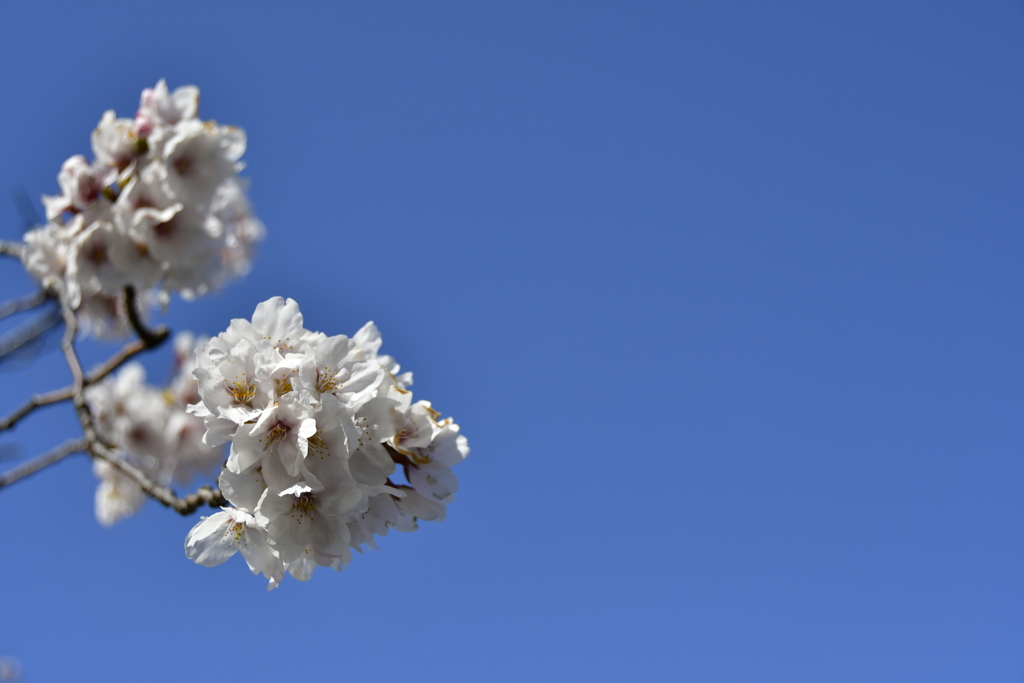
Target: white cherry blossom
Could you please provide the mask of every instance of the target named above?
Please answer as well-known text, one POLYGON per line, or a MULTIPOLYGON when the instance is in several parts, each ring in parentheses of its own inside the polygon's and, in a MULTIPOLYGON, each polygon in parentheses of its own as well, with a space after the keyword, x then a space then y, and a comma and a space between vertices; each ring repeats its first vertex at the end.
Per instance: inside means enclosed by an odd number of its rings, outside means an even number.
POLYGON ((59 195, 44 197, 47 225, 28 231, 23 259, 26 268, 46 289, 68 296, 69 304, 87 319, 82 331, 112 336, 128 331, 115 316, 104 321, 105 300, 123 296, 124 286, 134 287, 141 301, 167 301, 171 291, 187 299, 201 296, 248 272, 255 245, 264 235, 263 225, 255 218, 245 194, 247 184, 238 177, 247 141, 243 130, 197 119, 198 90, 191 85, 170 92, 162 80, 156 88, 144 90, 135 119, 120 118, 107 110, 92 135, 93 162, 78 154, 65 161, 58 175, 59 195))
POLYGON ((381 341, 378 329, 370 322, 352 336, 329 336, 306 329, 297 302, 277 297, 258 304, 251 320, 235 319, 224 332, 197 347, 195 371, 200 401, 188 408, 193 415, 203 418, 207 444, 231 443, 230 454, 219 480, 224 496, 239 510, 252 515, 257 526, 267 531, 266 542, 291 576, 308 581, 316 565, 341 570, 351 559, 351 549, 377 548, 375 537, 387 535, 389 530, 414 531, 419 520, 443 520, 459 486, 451 468, 468 455, 468 444, 451 419, 442 419, 428 401, 412 402, 411 373, 398 374, 399 366, 391 357, 380 355, 381 341), (393 483, 392 477, 400 466, 408 483, 393 483))
POLYGON ((186 556, 202 566, 212 567, 221 564, 240 551, 253 574, 262 574, 271 581, 271 587, 278 585, 283 577, 284 567, 278 556, 267 544, 267 531, 246 511, 234 508, 223 508, 220 512, 202 519, 187 535, 185 543, 186 556))

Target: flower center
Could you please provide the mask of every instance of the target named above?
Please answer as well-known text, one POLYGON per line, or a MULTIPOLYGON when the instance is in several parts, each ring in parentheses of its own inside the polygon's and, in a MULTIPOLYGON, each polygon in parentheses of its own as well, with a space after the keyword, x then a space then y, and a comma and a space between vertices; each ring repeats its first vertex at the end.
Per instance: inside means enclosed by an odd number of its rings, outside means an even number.
POLYGON ((234 383, 227 386, 227 392, 233 399, 237 403, 248 405, 251 407, 251 402, 255 395, 256 391, 256 387, 255 383, 248 383, 244 381, 235 381, 234 383))
POLYGON ((267 433, 265 439, 260 439, 261 442, 264 442, 264 446, 270 446, 283 440, 288 436, 291 428, 283 422, 277 422, 267 433))
POLYGON ((306 492, 297 497, 294 507, 304 513, 311 513, 315 506, 315 498, 312 493, 306 492))
POLYGON ((322 430, 318 430, 308 441, 308 449, 310 456, 318 456, 321 460, 331 455, 328 447, 321 437, 322 430))
POLYGON ((319 367, 317 373, 318 374, 317 389, 320 393, 326 393, 334 391, 341 387, 343 383, 337 377, 338 372, 325 367, 321 369, 319 367))

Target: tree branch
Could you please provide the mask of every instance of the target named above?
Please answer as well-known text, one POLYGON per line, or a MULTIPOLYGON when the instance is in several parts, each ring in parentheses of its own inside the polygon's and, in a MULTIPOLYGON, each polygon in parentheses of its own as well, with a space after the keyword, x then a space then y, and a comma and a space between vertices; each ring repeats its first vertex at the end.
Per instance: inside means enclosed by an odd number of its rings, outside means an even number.
POLYGON ((97 442, 88 445, 88 451, 94 457, 105 461, 134 482, 147 495, 163 505, 176 511, 183 515, 189 515, 205 505, 216 507, 230 505, 220 490, 209 486, 204 486, 184 497, 180 497, 169 487, 161 485, 154 481, 138 468, 120 457, 104 445, 97 442))
POLYGON ((82 438, 70 440, 46 453, 0 475, 0 489, 60 461, 69 455, 87 450, 87 442, 82 438))
MULTIPOLYGON (((37 408, 48 405, 72 399, 74 395, 74 386, 67 386, 47 393, 34 395, 24 404, 0 421, 0 432, 13 427, 18 421, 37 408)), ((100 381, 132 357, 150 348, 143 340, 136 340, 125 345, 113 356, 99 366, 95 368, 84 378, 83 386, 88 386, 100 381)))
POLYGON ((21 259, 25 248, 23 244, 15 242, 0 241, 0 255, 10 256, 21 259))
MULTIPOLYGON (((228 504, 219 489, 205 486, 181 499, 171 488, 157 483, 136 467, 118 456, 112 449, 115 445, 104 443, 96 431, 89 408, 83 394, 86 379, 81 370, 81 365, 74 347, 74 342, 77 331, 77 320, 71 307, 62 298, 61 307, 66 327, 61 346, 73 378, 72 397, 79 421, 82 427, 87 451, 92 457, 103 460, 132 480, 148 496, 183 515, 190 514, 203 505, 215 507, 228 504)), ((134 292, 130 286, 125 289, 132 323, 138 333, 145 348, 149 348, 162 342, 169 334, 169 330, 163 327, 153 332, 146 329, 138 319, 137 313, 131 313, 135 308, 134 292)))
MULTIPOLYGON (((61 346, 73 379, 72 386, 36 396, 0 424, 0 428, 7 428, 36 407, 70 399, 74 402, 76 413, 83 431, 83 438, 67 442, 60 447, 3 475, 0 479, 0 488, 61 460, 74 452, 84 451, 94 458, 101 459, 130 479, 148 496, 183 515, 188 515, 205 505, 217 507, 229 504, 219 489, 205 486, 181 498, 172 489, 155 482, 135 466, 117 455, 112 444, 104 443, 96 431, 89 408, 84 397, 84 387, 100 380, 133 355, 159 344, 169 336, 169 330, 162 328, 152 332, 142 326, 136 314, 133 324, 141 338, 127 345, 102 365, 87 376, 83 374, 74 344, 77 331, 77 320, 73 310, 62 299, 61 310, 66 327, 61 346)), ((135 305, 134 297, 126 292, 131 307, 135 305)))
POLYGON ((147 346, 147 348, 154 348, 163 342, 168 336, 170 332, 168 328, 162 325, 153 330, 147 328, 141 318, 138 301, 134 287, 130 285, 125 287, 126 305, 128 317, 132 327, 138 336, 147 346))
POLYGON ((37 292, 18 298, 9 300, 0 305, 0 320, 17 313, 37 307, 43 304, 49 297, 45 291, 41 290, 37 292))

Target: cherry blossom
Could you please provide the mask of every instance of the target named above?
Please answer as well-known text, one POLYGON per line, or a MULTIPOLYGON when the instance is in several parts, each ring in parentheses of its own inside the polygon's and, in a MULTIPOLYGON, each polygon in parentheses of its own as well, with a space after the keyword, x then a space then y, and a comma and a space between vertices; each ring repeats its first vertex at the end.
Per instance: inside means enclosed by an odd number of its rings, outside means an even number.
POLYGON ((57 177, 58 194, 43 197, 46 223, 25 233, 23 243, 0 243, 0 253, 17 257, 40 287, 37 306, 56 299, 66 327, 61 347, 74 380, 70 387, 38 396, 7 422, 7 428, 34 408, 71 398, 84 434, 38 460, 50 463, 76 452, 88 452, 98 481, 93 507, 99 523, 110 526, 136 514, 149 496, 185 515, 206 504, 221 509, 198 522, 185 537, 185 556, 204 567, 218 566, 240 551, 251 571, 267 579, 270 590, 282 584, 285 574, 307 582, 319 566, 339 571, 392 530, 414 532, 422 521, 443 521, 460 485, 452 469, 469 455, 468 442, 451 418, 443 418, 428 400, 412 400, 413 375, 382 351, 380 330, 370 321, 349 337, 308 330, 297 301, 275 297, 258 304, 250 318, 236 318, 213 339, 182 333, 174 338, 171 380, 165 387, 148 384, 144 366, 128 359, 165 341, 167 329, 148 330, 146 316, 158 303, 166 308, 173 292, 190 301, 248 273, 264 229, 247 198, 248 182, 239 177, 248 140, 243 130, 198 118, 199 90, 192 85, 170 90, 164 80, 144 90, 132 119, 105 112, 91 136, 92 160, 77 154, 64 161, 57 177), (86 374, 74 344, 81 335, 116 338, 137 335, 104 364, 86 374), (219 490, 208 485, 180 498, 171 487, 215 474, 219 490))
MULTIPOLYGON (((469 453, 467 442, 451 419, 442 420, 427 401, 412 402, 410 372, 395 377, 399 367, 392 358, 378 354, 382 342, 377 328, 370 322, 350 338, 344 335, 330 336, 306 329, 297 302, 277 297, 257 305, 251 320, 235 319, 224 332, 197 347, 195 371, 199 399, 188 411, 205 422, 207 444, 230 442, 230 455, 219 480, 222 491, 234 508, 252 516, 257 526, 266 530, 266 544, 292 576, 307 581, 317 565, 340 570, 351 561, 351 549, 376 548, 375 536, 385 536, 390 528, 413 532, 419 520, 444 520, 447 505, 453 500, 459 483, 450 469, 469 453), (408 483, 394 483, 390 477, 401 467, 408 483)), ((271 588, 281 583, 274 577, 271 588)))
POLYGON ((189 85, 170 92, 162 80, 155 88, 144 90, 135 119, 117 118, 113 111, 105 112, 92 136, 93 162, 80 155, 71 156, 63 165, 57 178, 61 194, 44 197, 47 224, 26 233, 23 260, 26 269, 49 291, 68 296, 85 332, 114 337, 129 331, 106 306, 88 300, 99 296, 100 301, 123 296, 122 288, 131 285, 145 302, 166 301, 173 291, 188 299, 199 297, 248 272, 255 242, 263 238, 264 227, 254 216, 245 193, 246 183, 237 177, 247 140, 243 130, 198 119, 198 89, 189 85))

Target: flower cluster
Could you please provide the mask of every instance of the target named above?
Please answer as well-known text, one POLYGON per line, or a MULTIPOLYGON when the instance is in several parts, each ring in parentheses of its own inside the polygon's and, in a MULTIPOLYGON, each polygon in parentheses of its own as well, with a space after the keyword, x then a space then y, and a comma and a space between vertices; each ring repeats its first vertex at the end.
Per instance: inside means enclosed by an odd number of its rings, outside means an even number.
POLYGON ((268 577, 271 589, 280 583, 286 571, 299 580, 308 579, 317 565, 341 570, 351 559, 351 548, 376 547, 374 537, 387 535, 389 528, 413 532, 419 520, 442 520, 459 483, 449 469, 469 454, 467 442, 451 419, 441 420, 428 401, 412 402, 411 373, 401 373, 398 365, 390 356, 378 355, 382 340, 376 327, 370 322, 350 338, 306 331, 297 302, 276 297, 258 305, 251 320, 234 319, 226 331, 197 348, 195 372, 200 400, 188 409, 206 423, 205 441, 210 447, 230 442, 230 454, 218 484, 232 506, 204 519, 189 532, 185 545, 187 556, 203 566, 216 566, 240 550, 253 572, 268 577), (395 472, 401 466, 404 482, 395 472))
POLYGON ((58 176, 60 195, 44 197, 47 224, 25 234, 24 265, 43 287, 64 294, 86 329, 99 336, 123 336, 129 329, 121 291, 131 284, 145 302, 166 301, 170 292, 179 292, 186 300, 203 294, 228 280, 248 272, 254 243, 263 237, 263 225, 253 216, 246 194, 246 184, 237 176, 247 141, 243 130, 198 119, 199 89, 190 85, 170 92, 163 80, 154 89, 144 89, 135 119, 117 118, 113 111, 106 111, 92 135, 93 162, 78 154, 65 161, 58 176))
MULTIPOLYGON (((193 375, 195 340, 190 333, 176 335, 174 342, 174 360, 175 376, 167 388, 158 388, 145 383, 145 369, 138 363, 127 364, 114 378, 88 387, 84 394, 99 436, 104 440, 119 445, 119 455, 160 484, 168 485, 174 480, 185 483, 194 475, 208 472, 223 461, 223 448, 208 446, 202 441, 205 430, 203 420, 185 411, 188 405, 199 400, 198 387, 193 375)), ((100 480, 95 499, 95 515, 102 524, 109 526, 137 512, 146 499, 139 486, 107 462, 97 459, 94 463, 94 472, 100 480)))

